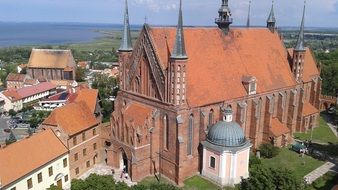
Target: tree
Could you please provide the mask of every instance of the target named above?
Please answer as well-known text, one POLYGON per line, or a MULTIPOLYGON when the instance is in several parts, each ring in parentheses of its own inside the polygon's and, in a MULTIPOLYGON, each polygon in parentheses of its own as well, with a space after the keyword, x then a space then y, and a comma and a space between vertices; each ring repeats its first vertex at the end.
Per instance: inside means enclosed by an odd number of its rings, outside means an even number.
POLYGON ((272 145, 273 144, 266 143, 265 144, 261 144, 259 147, 259 151, 260 151, 262 157, 267 158, 272 158, 278 155, 279 153, 279 148, 272 145))
POLYGON ((265 189, 274 190, 288 190, 293 189, 302 190, 306 188, 303 180, 302 179, 298 179, 294 174, 294 173, 287 169, 281 168, 268 168, 264 165, 258 164, 250 168, 250 178, 242 181, 240 187, 241 190, 267 190, 265 189))
POLYGON ((78 67, 76 70, 76 77, 75 77, 77 82, 83 82, 85 79, 85 74, 86 70, 82 68, 78 67))
POLYGON ((11 117, 12 117, 16 116, 17 112, 12 109, 10 109, 9 112, 8 112, 11 117))
POLYGON ((16 142, 17 140, 12 130, 11 130, 10 134, 8 138, 7 140, 6 138, 6 145, 8 145, 16 142))
POLYGON ((63 189, 54 185, 51 186, 51 187, 46 190, 61 190, 63 189))

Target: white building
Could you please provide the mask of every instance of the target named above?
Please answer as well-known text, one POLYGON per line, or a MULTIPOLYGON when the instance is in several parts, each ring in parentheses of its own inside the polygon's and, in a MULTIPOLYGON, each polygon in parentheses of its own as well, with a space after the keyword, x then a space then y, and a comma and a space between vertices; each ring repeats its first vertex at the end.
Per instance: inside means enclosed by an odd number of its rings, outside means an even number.
POLYGON ((4 111, 8 111, 12 109, 15 111, 20 111, 23 107, 43 98, 45 98, 56 93, 56 85, 53 84, 49 82, 44 82, 36 85, 22 88, 18 89, 12 89, 4 91, 0 93, 0 97, 4 99, 5 100, 4 111))
POLYGON ((64 189, 69 189, 70 187, 69 162, 68 151, 64 144, 57 137, 52 130, 46 130, 31 137, 27 138, 0 149, 0 182, 1 180, 0 189, 3 190, 40 190, 49 188, 52 185, 58 186, 64 189))

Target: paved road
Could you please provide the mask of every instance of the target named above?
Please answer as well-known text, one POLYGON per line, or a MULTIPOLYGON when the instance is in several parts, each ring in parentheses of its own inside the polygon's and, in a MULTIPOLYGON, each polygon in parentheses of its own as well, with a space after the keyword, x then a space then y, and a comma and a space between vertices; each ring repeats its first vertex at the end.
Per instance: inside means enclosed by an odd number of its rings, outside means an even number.
POLYGON ((0 117, 0 142, 4 142, 6 139, 8 135, 8 134, 4 132, 4 129, 8 128, 7 121, 10 119, 8 118, 0 117))
POLYGON ((325 174, 330 171, 338 173, 338 166, 331 162, 326 162, 325 164, 318 168, 313 171, 304 177, 308 184, 312 184, 315 180, 319 178, 325 174))

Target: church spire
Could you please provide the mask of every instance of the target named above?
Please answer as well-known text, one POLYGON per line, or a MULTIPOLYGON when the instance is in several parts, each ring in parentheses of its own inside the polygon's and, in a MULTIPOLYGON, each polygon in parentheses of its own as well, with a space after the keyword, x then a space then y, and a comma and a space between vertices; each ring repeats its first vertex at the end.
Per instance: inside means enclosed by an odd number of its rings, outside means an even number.
POLYGON ((273 32, 274 32, 276 25, 276 20, 274 12, 274 0, 272 0, 272 5, 271 10, 269 16, 267 20, 267 28, 271 29, 269 30, 273 32))
POLYGON ((182 7, 182 0, 180 0, 179 15, 177 28, 176 37, 173 53, 172 52, 171 58, 176 59, 186 59, 188 58, 186 54, 184 36, 183 24, 182 7))
POLYGON ((250 20, 251 6, 251 0, 249 0, 249 5, 248 16, 246 25, 249 29, 250 25, 250 20))
POLYGON ((125 0, 125 5, 124 22, 124 26, 122 40, 121 45, 119 49, 119 51, 126 51, 128 52, 133 50, 132 45, 130 29, 129 19, 128 8, 128 4, 127 0, 125 0))
POLYGON ((304 2, 304 4, 303 15, 300 28, 299 34, 297 42, 295 49, 297 51, 305 51, 304 40, 304 28, 305 16, 306 4, 306 0, 304 2))
POLYGON ((215 19, 215 22, 218 26, 223 32, 224 34, 228 34, 230 29, 230 25, 232 24, 231 11, 229 7, 228 6, 228 0, 222 0, 222 4, 218 12, 219 13, 219 17, 215 19))

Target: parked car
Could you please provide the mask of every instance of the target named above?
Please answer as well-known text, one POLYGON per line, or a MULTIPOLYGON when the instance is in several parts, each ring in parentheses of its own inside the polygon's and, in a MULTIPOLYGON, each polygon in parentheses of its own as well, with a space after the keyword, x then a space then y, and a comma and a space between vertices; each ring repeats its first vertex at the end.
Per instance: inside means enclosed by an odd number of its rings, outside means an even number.
POLYGON ((292 145, 291 149, 296 152, 299 153, 305 153, 307 149, 305 145, 301 143, 297 142, 296 143, 292 145))

